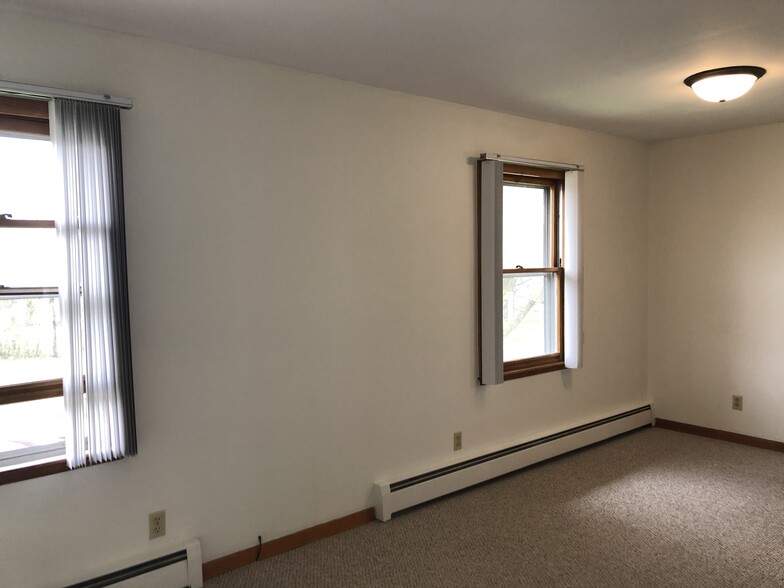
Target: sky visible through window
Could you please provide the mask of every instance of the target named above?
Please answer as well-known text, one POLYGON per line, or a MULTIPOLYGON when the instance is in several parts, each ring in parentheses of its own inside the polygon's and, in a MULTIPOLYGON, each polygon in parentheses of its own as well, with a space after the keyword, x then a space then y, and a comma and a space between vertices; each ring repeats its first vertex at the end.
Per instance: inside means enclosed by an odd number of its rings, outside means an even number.
POLYGON ((503 268, 512 269, 519 265, 527 269, 545 267, 549 265, 545 243, 546 210, 545 189, 525 186, 504 185, 503 192, 503 268))

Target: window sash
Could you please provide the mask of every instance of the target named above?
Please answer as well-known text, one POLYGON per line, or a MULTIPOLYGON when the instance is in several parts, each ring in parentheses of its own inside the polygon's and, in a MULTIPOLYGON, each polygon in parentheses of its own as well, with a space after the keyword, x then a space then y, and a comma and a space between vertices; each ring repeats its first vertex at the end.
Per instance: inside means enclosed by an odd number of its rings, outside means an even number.
MULTIPOLYGON (((9 287, 4 285, 0 285, 0 299, 7 298, 24 298, 58 296, 58 286, 41 286, 29 287, 25 286, 9 287)), ((28 228, 39 229, 56 229, 55 220, 45 220, 15 219, 8 213, 0 214, 0 229, 28 228)))
POLYGON ((503 362, 503 380, 513 379, 564 368, 564 273, 561 264, 561 217, 560 213, 563 190, 563 173, 556 170, 544 170, 512 164, 503 164, 503 185, 540 187, 545 189, 545 208, 547 217, 545 235, 547 242, 547 256, 550 266, 539 268, 502 268, 502 275, 555 274, 555 309, 547 296, 545 298, 546 331, 553 333, 555 338, 555 352, 503 362))
POLYGON ((59 288, 55 286, 47 287, 12 287, 0 286, 0 299, 29 298, 41 298, 54 297, 59 295, 59 288))
MULTIPOLYGON (((49 106, 48 101, 6 96, 0 96, 0 132, 18 136, 31 135, 49 137, 49 106)), ((0 405, 62 396, 62 379, 52 379, 27 382, 0 387, 0 405)), ((11 287, 0 285, 0 299, 45 297, 58 296, 58 286, 28 287, 23 286, 11 287)), ((39 220, 31 219, 15 219, 12 215, 13 211, 1 211, 0 216, 0 229, 30 228, 55 229, 55 221, 50 219, 39 220)))
MULTIPOLYGON (((23 138, 30 135, 49 138, 49 101, 35 100, 0 95, 0 133, 23 138)), ((63 378, 57 378, 24 382, 0 386, 0 405, 5 405, 54 398, 63 396, 63 378)), ((64 442, 4 452, 0 458, 0 468, 24 466, 43 460, 62 457, 64 453, 64 442)), ((8 286, 0 285, 0 299, 37 298, 59 296, 58 286, 8 286)), ((29 229, 55 229, 56 225, 54 219, 13 219, 14 210, 1 210, 0 215, 0 230, 29 229)))
MULTIPOLYGON (((0 405, 63 396, 63 390, 62 377, 57 379, 38 380, 3 386, 0 386, 0 405)), ((0 285, 0 299, 38 298, 59 296, 59 288, 55 286, 37 286, 33 287, 21 286, 11 287, 0 285)), ((31 228, 50 229, 55 228, 55 220, 49 220, 13 219, 9 213, 0 214, 0 229, 31 228)))
POLYGON ((540 268, 508 270, 503 270, 503 275, 549 274, 554 276, 557 291, 555 297, 555 308, 550 308, 549 312, 555 315, 551 318, 554 322, 553 328, 557 352, 547 353, 537 356, 506 361, 503 362, 503 368, 504 380, 515 379, 562 369, 565 367, 564 358, 564 268, 556 268, 540 268))
MULTIPOLYGON (((563 196, 563 181, 554 177, 543 178, 526 175, 506 173, 507 167, 521 168, 523 166, 511 166, 507 163, 504 167, 503 185, 528 186, 547 188, 546 197, 546 208, 548 219, 547 227, 549 267, 554 268, 560 266, 562 243, 561 232, 561 216, 560 212, 562 207, 561 201, 563 196)), ((551 170, 541 170, 548 173, 548 176, 558 172, 551 170)), ((527 170, 532 168, 523 168, 527 170)))
POLYGON ((12 218, 11 214, 5 213, 0 215, 0 228, 38 228, 51 229, 56 228, 55 221, 53 220, 42 220, 20 219, 16 219, 12 218))
POLYGON ((0 387, 0 405, 44 399, 48 398, 59 397, 63 395, 63 385, 62 378, 14 384, 0 387))

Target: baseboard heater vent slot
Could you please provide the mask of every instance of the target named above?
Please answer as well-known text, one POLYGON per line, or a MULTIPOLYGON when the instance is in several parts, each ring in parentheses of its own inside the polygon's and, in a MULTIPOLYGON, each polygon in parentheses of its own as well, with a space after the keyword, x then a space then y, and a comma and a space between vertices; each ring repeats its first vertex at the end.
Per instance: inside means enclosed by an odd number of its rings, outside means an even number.
POLYGON ((143 587, 156 588, 202 588, 202 561, 199 541, 193 541, 179 549, 171 549, 155 552, 146 558, 136 558, 135 562, 127 561, 115 566, 114 570, 70 585, 65 588, 101 588, 111 586, 118 588, 128 587, 139 588, 143 587))
POLYGON ((641 427, 649 426, 654 422, 650 404, 641 407, 578 426, 447 466, 391 482, 376 483, 374 488, 376 519, 388 521, 394 513, 542 461, 641 427))

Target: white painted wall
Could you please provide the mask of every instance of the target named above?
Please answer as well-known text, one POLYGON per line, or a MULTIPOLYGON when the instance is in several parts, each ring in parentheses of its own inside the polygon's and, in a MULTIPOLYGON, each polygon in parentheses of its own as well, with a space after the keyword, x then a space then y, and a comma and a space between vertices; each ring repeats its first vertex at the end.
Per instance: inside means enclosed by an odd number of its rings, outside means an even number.
POLYGON ((784 442, 784 363, 781 356, 784 345, 784 279, 781 268, 784 257, 784 124, 780 124, 659 143, 651 148, 649 320, 649 389, 660 417, 784 442), (731 410, 731 395, 744 395, 744 411, 731 410))
POLYGON ((0 487, 0 586, 57 585, 88 568, 147 549, 147 513, 166 508, 169 538, 200 537, 206 561, 253 545, 259 533, 268 540, 369 507, 373 481, 453 461, 452 431, 463 430, 464 457, 646 403, 646 240, 647 148, 637 142, 392 92, 131 37, 0 13, 0 78, 132 97, 136 107, 123 115, 130 292, 140 455, 123 461, 0 487), (475 384, 476 289, 474 157, 485 150, 586 165, 584 219, 586 367, 576 372, 551 373, 483 389, 475 384))

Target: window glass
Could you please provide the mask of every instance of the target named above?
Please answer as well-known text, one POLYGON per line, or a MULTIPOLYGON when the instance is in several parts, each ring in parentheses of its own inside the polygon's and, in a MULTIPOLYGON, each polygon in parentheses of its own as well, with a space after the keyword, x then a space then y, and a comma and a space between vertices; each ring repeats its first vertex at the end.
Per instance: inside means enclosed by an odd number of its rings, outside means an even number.
MULTIPOLYGON (((5 289, 0 289, 0 386, 56 379, 61 377, 62 371, 59 359, 57 329, 60 322, 60 311, 56 288, 59 282, 58 267, 61 262, 56 231, 53 227, 4 226, 0 230, 0 284, 5 289), (8 289, 38 289, 38 293, 13 291, 8 289), (42 287, 48 289, 45 296, 41 291, 42 287)), ((50 140, 0 135, 0 214, 10 214, 13 220, 53 221, 58 215, 58 193, 54 188, 53 148, 50 140)))
POLYGON ((53 146, 48 139, 35 139, 0 135, 0 214, 12 214, 14 219, 32 219, 36 220, 57 218, 59 198, 52 166, 47 164, 54 160, 53 146))
POLYGON ((525 268, 540 268, 548 266, 547 227, 548 223, 547 188, 505 184, 503 190, 503 268, 512 270, 518 266, 525 268))
POLYGON ((0 258, 0 285, 13 288, 34 287, 56 287, 58 283, 58 270, 60 258, 58 254, 58 242, 55 228, 1 228, 0 233, 0 251, 4 252, 0 258))
POLYGON ((60 309, 57 297, 36 297, 34 298, 0 298, 0 386, 55 379, 62 377, 57 329, 60 323, 60 309))
POLYGON ((503 279, 503 358, 505 362, 529 358, 557 352, 557 340, 555 336, 555 326, 552 316, 556 303, 555 274, 543 274, 505 275, 503 279))
POLYGON ((34 453, 34 448, 43 447, 63 443, 65 434, 65 418, 62 397, 57 397, 11 404, 0 405, 0 467, 13 464, 4 464, 6 460, 11 460, 18 455, 34 453))

